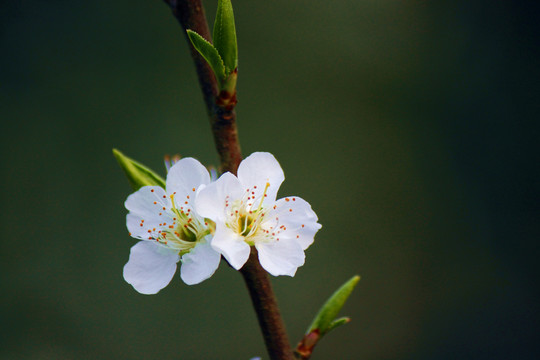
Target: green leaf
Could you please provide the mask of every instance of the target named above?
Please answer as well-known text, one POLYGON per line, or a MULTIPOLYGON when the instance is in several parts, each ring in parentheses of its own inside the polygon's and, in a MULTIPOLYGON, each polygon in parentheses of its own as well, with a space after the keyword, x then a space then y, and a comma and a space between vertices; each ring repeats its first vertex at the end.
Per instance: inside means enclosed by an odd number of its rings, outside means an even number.
POLYGON ((318 312, 307 332, 308 334, 315 330, 318 330, 322 336, 339 326, 349 322, 348 318, 335 319, 356 285, 360 279, 360 277, 356 275, 350 279, 339 288, 334 293, 325 303, 318 312))
POLYGON ((113 153, 120 166, 124 172, 131 186, 135 191, 144 186, 160 186, 165 188, 165 180, 145 166, 126 156, 117 149, 113 149, 113 153))
POLYGON ((238 62, 237 41, 232 4, 230 0, 219 0, 213 31, 213 42, 215 47, 222 58, 226 69, 224 74, 227 76, 234 70, 237 68, 238 62))
POLYGON ((331 322, 326 331, 326 333, 327 333, 342 325, 344 325, 350 322, 352 320, 348 317, 340 317, 342 318, 335 319, 335 320, 331 322))
POLYGON ((209 42, 197 33, 191 30, 187 30, 188 37, 195 48, 201 55, 205 59, 212 69, 217 79, 220 84, 224 80, 226 76, 225 72, 226 72, 224 63, 217 49, 209 42))

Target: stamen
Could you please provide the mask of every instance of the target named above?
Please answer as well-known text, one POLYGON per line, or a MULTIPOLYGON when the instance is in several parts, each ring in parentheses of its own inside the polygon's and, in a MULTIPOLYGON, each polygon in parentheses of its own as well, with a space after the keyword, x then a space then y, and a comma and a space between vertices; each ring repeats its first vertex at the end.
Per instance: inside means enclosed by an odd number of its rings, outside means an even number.
POLYGON ((268 182, 267 181, 262 197, 261 195, 261 200, 258 209, 255 211, 259 212, 262 207, 265 196, 266 198, 266 193, 269 187, 270 187, 270 183, 268 182))

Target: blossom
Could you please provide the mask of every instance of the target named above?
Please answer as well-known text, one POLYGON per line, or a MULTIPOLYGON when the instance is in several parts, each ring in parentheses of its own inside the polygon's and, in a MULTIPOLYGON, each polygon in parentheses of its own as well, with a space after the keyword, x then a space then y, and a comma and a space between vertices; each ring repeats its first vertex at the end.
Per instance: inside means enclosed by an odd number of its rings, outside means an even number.
POLYGON ((321 228, 316 215, 309 203, 297 196, 290 196, 276 200, 278 190, 284 179, 284 174, 279 164, 272 154, 258 151, 243 160, 238 169, 238 176, 228 173, 223 174, 218 180, 202 188, 198 194, 195 204, 196 209, 199 214, 214 221, 216 225, 214 237, 211 245, 225 257, 231 266, 238 270, 244 265, 250 254, 250 246, 255 246, 258 252, 259 263, 273 276, 284 275, 294 276, 298 267, 304 264, 305 256, 304 251, 313 243, 315 233, 321 228))
POLYGON ((193 158, 185 158, 175 163, 170 169, 166 181, 166 190, 158 186, 144 186, 127 198, 125 206, 129 211, 126 219, 129 232, 132 237, 142 240, 131 248, 129 260, 124 267, 123 278, 139 292, 145 294, 155 294, 170 282, 176 271, 177 263, 181 262, 180 276, 185 283, 190 285, 199 283, 212 276, 219 264, 221 255, 211 247, 213 223, 201 217, 193 211, 193 203, 199 187, 210 184, 210 176, 205 167, 193 158))

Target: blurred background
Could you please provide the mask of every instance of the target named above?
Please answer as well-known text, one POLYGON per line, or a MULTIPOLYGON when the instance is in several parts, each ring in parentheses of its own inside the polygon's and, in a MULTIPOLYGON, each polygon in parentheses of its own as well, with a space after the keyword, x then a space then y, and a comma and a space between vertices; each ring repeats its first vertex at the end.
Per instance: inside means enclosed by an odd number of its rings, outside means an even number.
MULTIPOLYGON (((256 151, 272 151, 287 174, 279 195, 298 195, 310 201, 323 226, 295 278, 272 278, 292 343, 298 342, 320 304, 342 283, 356 273, 363 277, 342 312, 354 321, 330 334, 317 347, 312 359, 538 359, 539 291, 535 270, 539 255, 538 46, 536 9, 518 1, 360 1, 279 0, 273 1, 234 1, 240 61, 238 124, 244 156, 256 151)), ((131 191, 110 150, 115 147, 164 175, 163 155, 178 153, 217 165, 217 156, 185 37, 164 1, 25 1, 2 1, 0 16, 1 219, 0 359, 246 359, 258 355, 268 359, 242 276, 223 264, 213 278, 197 286, 187 287, 176 275, 171 284, 155 296, 142 296, 123 280, 122 269, 136 240, 127 235, 123 202, 131 191)), ((212 24, 217 0, 204 2, 212 24)))

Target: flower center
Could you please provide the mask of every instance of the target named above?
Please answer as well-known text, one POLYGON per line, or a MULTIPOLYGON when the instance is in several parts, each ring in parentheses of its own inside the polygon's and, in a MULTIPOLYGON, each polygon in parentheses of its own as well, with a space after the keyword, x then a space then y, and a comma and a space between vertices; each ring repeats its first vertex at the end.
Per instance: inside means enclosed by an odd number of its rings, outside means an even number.
POLYGON ((264 220, 267 210, 263 206, 263 202, 270 184, 268 182, 263 193, 259 198, 255 198, 254 191, 248 189, 242 198, 229 203, 226 199, 226 210, 228 217, 225 224, 236 233, 242 236, 249 245, 254 245, 255 242, 272 240, 269 230, 264 230, 264 220))
POLYGON ((240 215, 238 219, 238 226, 240 234, 247 237, 253 228, 255 223, 256 223, 256 219, 254 217, 246 215, 240 215))
POLYGON ((195 246, 197 242, 212 232, 214 224, 211 220, 201 218, 192 212, 190 208, 185 211, 183 207, 178 209, 175 203, 175 194, 170 195, 172 206, 170 210, 174 215, 172 224, 165 224, 158 233, 156 240, 160 243, 170 248, 178 250, 181 255, 190 251, 195 246))

